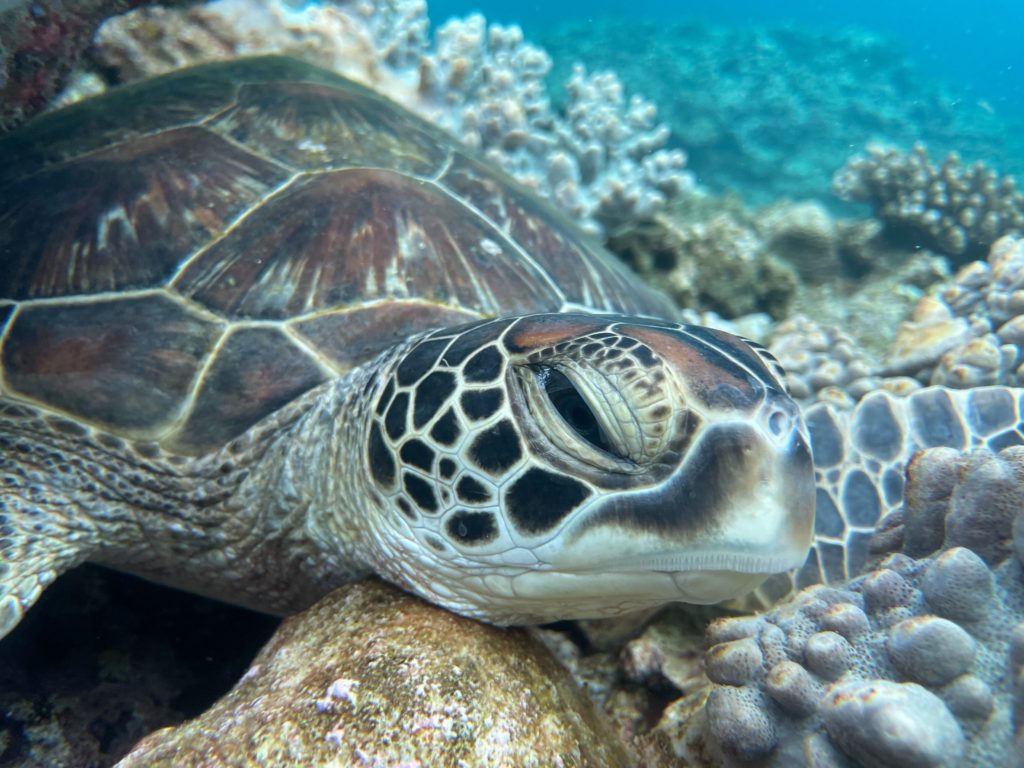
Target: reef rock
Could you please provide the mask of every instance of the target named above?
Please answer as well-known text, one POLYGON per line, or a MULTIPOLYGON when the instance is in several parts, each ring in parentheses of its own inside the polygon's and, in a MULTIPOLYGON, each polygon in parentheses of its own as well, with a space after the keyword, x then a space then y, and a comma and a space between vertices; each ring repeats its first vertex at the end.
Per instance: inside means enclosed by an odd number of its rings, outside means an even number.
POLYGON ((138 743, 118 766, 225 766, 270 765, 334 766, 345 765, 396 765, 624 766, 636 763, 611 734, 611 724, 597 712, 550 653, 524 630, 496 628, 461 618, 379 582, 369 581, 342 587, 305 612, 286 620, 235 688, 197 719, 155 732, 138 743))
POLYGON ((757 231, 745 221, 746 215, 741 209, 730 210, 728 201, 687 199, 657 215, 650 221, 638 222, 611 235, 607 245, 650 282, 668 293, 682 307, 702 311, 712 311, 728 319, 761 312, 780 318, 786 315, 800 283, 794 268, 769 252, 757 231))

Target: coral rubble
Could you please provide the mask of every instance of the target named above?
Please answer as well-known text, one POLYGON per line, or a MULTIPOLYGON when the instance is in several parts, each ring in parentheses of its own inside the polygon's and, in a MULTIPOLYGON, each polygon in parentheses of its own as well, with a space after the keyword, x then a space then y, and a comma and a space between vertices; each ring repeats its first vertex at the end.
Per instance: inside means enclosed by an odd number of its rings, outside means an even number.
POLYGON ((981 162, 965 165, 956 153, 950 153, 939 166, 932 162, 924 146, 918 142, 908 153, 886 146, 870 145, 865 155, 854 156, 835 174, 833 184, 838 195, 845 200, 868 202, 892 235, 920 247, 930 248, 951 257, 958 264, 983 256, 999 237, 1024 231, 1024 198, 1011 176, 1001 176, 981 162))

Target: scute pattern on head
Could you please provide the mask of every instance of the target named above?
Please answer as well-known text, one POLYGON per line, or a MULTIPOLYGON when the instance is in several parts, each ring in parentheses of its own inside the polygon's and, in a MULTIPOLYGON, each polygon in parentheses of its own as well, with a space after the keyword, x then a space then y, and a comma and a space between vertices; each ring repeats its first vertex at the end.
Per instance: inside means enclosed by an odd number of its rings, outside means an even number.
MULTIPOLYGON (((529 610, 502 585, 511 573, 591 574, 600 579, 604 571, 647 569, 646 557, 657 556, 673 593, 672 572, 715 568, 744 571, 744 584, 778 568, 773 558, 801 559, 810 527, 810 457, 799 415, 762 357, 729 335, 705 334, 702 329, 639 318, 563 313, 479 322, 414 338, 378 384, 371 407, 373 422, 364 447, 384 532, 377 534, 389 563, 407 558, 393 547, 437 553, 437 561, 419 558, 418 568, 438 571, 428 579, 397 567, 393 579, 429 595, 435 584, 466 594, 460 611, 500 621, 540 620, 563 610, 558 595, 568 584, 556 585, 529 610), (622 551, 620 563, 601 566, 599 557, 622 551), (717 369, 727 386, 710 387, 717 369), (717 536, 727 543, 700 550, 717 536), (588 543, 606 536, 618 543, 588 543), (473 587, 464 572, 475 574, 473 587)), ((578 615, 596 615, 658 601, 653 592, 626 593, 618 606, 606 598, 578 615)), ((684 587, 699 600, 705 587, 684 587)))

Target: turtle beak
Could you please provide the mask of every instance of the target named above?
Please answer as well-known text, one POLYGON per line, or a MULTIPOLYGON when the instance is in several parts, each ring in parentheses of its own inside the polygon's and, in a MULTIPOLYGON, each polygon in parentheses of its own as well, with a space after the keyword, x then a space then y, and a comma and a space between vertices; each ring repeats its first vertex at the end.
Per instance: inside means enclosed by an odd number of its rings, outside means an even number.
POLYGON ((671 574, 678 593, 671 599, 697 603, 711 603, 738 597, 757 587, 767 577, 802 565, 813 537, 815 494, 813 466, 807 433, 795 404, 781 392, 769 394, 754 420, 725 420, 703 430, 677 469, 660 485, 639 491, 614 494, 594 507, 574 525, 560 553, 552 553, 552 568, 569 571, 658 572, 671 574), (615 553, 603 559, 600 553, 615 553))

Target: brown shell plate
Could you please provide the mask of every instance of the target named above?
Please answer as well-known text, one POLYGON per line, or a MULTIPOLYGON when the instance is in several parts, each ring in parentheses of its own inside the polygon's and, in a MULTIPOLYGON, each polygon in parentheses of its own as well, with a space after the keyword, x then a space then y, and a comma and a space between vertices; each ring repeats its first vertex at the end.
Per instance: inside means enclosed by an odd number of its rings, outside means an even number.
POLYGON ((46 116, 0 141, 0 394, 41 405, 124 436, 158 442, 168 449, 192 455, 218 447, 306 390, 351 369, 412 333, 486 317, 579 308, 668 317, 674 309, 545 202, 460 148, 443 132, 362 86, 298 61, 268 57, 201 66, 126 87, 46 116))

